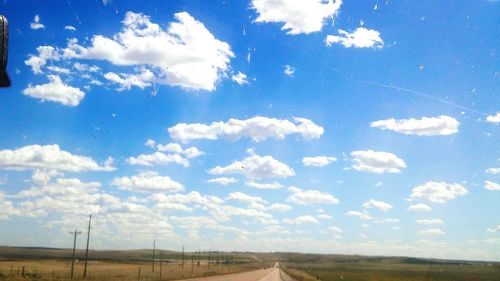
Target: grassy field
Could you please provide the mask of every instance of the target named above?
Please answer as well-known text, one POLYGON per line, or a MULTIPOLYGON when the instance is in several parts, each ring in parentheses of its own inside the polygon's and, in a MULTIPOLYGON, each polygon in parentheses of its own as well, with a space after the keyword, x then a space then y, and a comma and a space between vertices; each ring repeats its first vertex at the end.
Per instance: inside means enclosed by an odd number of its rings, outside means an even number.
MULTIPOLYGON (((207 264, 209 253, 194 254, 194 266, 191 266, 191 254, 186 252, 184 269, 181 265, 182 253, 169 251, 161 251, 163 261, 161 279, 160 278, 160 262, 155 262, 155 273, 152 272, 151 250, 135 250, 131 251, 91 251, 87 280, 96 281, 114 280, 119 281, 138 280, 140 267, 141 271, 140 280, 175 280, 185 278, 241 272, 270 266, 276 262, 291 276, 301 281, 323 280, 376 281, 394 280, 417 281, 481 281, 500 281, 500 263, 427 259, 403 257, 375 257, 340 255, 328 255, 285 253, 248 253, 244 252, 224 253, 210 253, 211 265, 207 264), (197 266, 197 258, 201 259, 201 264, 197 266)), ((69 280, 71 260, 71 249, 24 248, 0 247, 0 281, 25 280, 69 280), (24 265, 24 278, 21 274, 24 265)), ((75 280, 81 280, 83 269, 83 251, 76 251, 78 260, 75 267, 75 280)), ((156 258, 160 256, 160 251, 156 251, 156 258)))
POLYGON ((298 280, 310 281, 315 280, 321 280, 325 281, 334 280, 340 280, 359 281, 363 280, 374 281, 396 280, 415 281, 433 280, 440 281, 458 281, 487 280, 496 281, 500 280, 500 263, 460 261, 452 261, 423 259, 400 257, 373 257, 351 256, 321 255, 286 254, 282 255, 280 263, 285 271, 298 280))

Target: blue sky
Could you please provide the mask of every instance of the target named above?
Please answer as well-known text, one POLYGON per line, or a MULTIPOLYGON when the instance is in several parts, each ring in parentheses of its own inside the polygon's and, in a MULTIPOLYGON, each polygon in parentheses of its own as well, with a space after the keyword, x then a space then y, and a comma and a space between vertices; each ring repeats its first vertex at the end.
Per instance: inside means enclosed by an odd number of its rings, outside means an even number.
POLYGON ((0 7, 10 24, 10 49, 8 70, 13 86, 0 92, 0 245, 70 247, 69 229, 86 227, 88 213, 93 213, 96 225, 92 243, 96 249, 149 247, 154 238, 162 248, 210 249, 422 256, 427 257, 500 260, 500 170, 498 74, 498 3, 494 1, 291 1, 283 0, 213 1, 104 1, 33 2, 5 0, 0 7))

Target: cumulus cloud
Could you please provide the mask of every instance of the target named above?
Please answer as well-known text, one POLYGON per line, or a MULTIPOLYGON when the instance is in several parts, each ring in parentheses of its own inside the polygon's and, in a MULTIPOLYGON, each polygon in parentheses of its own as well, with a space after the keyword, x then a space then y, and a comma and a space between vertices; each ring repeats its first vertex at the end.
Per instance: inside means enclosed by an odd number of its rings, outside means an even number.
POLYGON ((409 206, 407 210, 412 211, 430 211, 432 210, 431 207, 426 204, 421 203, 419 204, 413 204, 409 206))
POLYGON ((23 90, 23 94, 44 101, 48 101, 57 102, 67 106, 78 106, 80 102, 84 97, 85 93, 78 88, 77 88, 64 84, 60 77, 56 75, 48 75, 49 83, 45 84, 32 86, 30 83, 27 88, 23 90))
POLYGON ((422 230, 418 231, 419 234, 430 235, 443 235, 445 234, 442 230, 435 228, 430 229, 422 230))
POLYGON ((141 68, 136 74, 120 73, 118 74, 113 72, 109 72, 104 74, 104 78, 110 81, 119 85, 118 91, 129 90, 133 87, 137 87, 141 89, 151 86, 155 79, 155 76, 151 70, 145 68, 141 68))
POLYGON ((227 185, 238 182, 239 181, 235 178, 231 177, 216 177, 218 178, 213 178, 206 181, 209 183, 215 183, 223 185, 227 185))
POLYGON ((167 165, 173 163, 181 165, 188 168, 190 164, 188 159, 184 158, 178 154, 167 154, 160 152, 155 152, 150 154, 142 154, 136 157, 130 157, 126 160, 128 164, 135 165, 151 166, 156 165, 167 165))
POLYGON ((324 133, 324 129, 307 119, 295 117, 292 122, 286 119, 280 119, 258 116, 244 120, 230 118, 227 122, 220 121, 209 124, 195 123, 190 124, 184 123, 180 123, 167 129, 171 138, 179 141, 186 142, 193 140, 200 139, 215 140, 222 138, 232 140, 238 140, 246 136, 256 142, 263 141, 269 138, 278 139, 283 139, 290 134, 298 134, 307 140, 318 139, 324 133))
POLYGON ((231 78, 233 81, 240 85, 248 84, 250 82, 248 82, 246 74, 242 73, 243 72, 239 72, 235 75, 232 75, 231 78))
POLYGON ((491 228, 487 228, 486 231, 492 233, 500 232, 500 225, 498 225, 496 226, 491 228))
POLYGON ((353 211, 349 211, 345 213, 347 214, 345 215, 350 216, 356 217, 363 220, 372 220, 373 218, 366 212, 353 211))
POLYGON ((337 158, 329 156, 317 156, 315 157, 304 157, 302 160, 303 165, 306 166, 320 167, 325 166, 333 162, 337 161, 337 158))
POLYGON ((251 180, 250 181, 246 181, 245 184, 246 186, 258 189, 265 189, 269 190, 274 189, 279 189, 283 187, 283 185, 277 182, 266 183, 258 182, 251 180))
POLYGON ((295 72, 296 68, 289 65, 285 65, 284 70, 284 74, 288 76, 293 76, 295 72))
POLYGON ((248 204, 257 203, 262 204, 267 203, 267 201, 259 197, 247 195, 247 194, 239 192, 232 192, 234 193, 230 193, 226 199, 227 200, 232 200, 237 201, 248 204))
POLYGON ((424 199, 436 203, 444 203, 457 197, 467 194, 467 189, 461 185, 456 183, 452 183, 440 182, 429 181, 422 185, 413 188, 410 199, 424 199))
POLYGON ((380 36, 380 32, 371 29, 367 29, 363 27, 359 27, 353 32, 348 32, 344 30, 340 29, 338 31, 339 35, 327 35, 325 42, 328 47, 334 44, 340 44, 347 48, 352 48, 350 47, 359 48, 372 48, 376 49, 383 48, 384 42, 380 36))
POLYGON ((295 218, 289 219, 285 219, 284 218, 283 223, 288 224, 292 224, 299 225, 305 223, 319 224, 319 222, 315 217, 308 215, 302 215, 304 216, 299 216, 295 218))
POLYGON ((455 119, 449 116, 442 115, 437 117, 423 117, 420 119, 413 119, 415 118, 397 120, 395 119, 390 119, 375 121, 370 124, 371 127, 378 128, 385 130, 389 130, 400 133, 409 135, 426 136, 449 135, 457 133, 460 123, 455 119))
POLYGON ((281 212, 285 212, 289 211, 293 209, 290 205, 278 203, 275 203, 268 207, 268 210, 281 212))
POLYGON ((267 156, 251 155, 243 160, 234 162, 226 166, 217 166, 209 170, 208 173, 215 175, 230 174, 242 174, 251 179, 278 178, 284 178, 296 175, 295 174, 294 170, 285 164, 275 159, 271 156, 267 156))
POLYGON ((284 0, 251 0, 251 7, 259 14, 255 22, 274 23, 283 23, 282 30, 286 30, 288 34, 294 35, 299 34, 307 34, 320 31, 324 24, 326 19, 333 19, 339 12, 342 0, 310 0, 306 1, 284 0))
POLYGON ((58 51, 54 47, 50 46, 38 46, 37 49, 38 55, 30 55, 28 59, 26 61, 25 59, 25 64, 31 67, 33 72, 33 73, 38 74, 43 73, 42 68, 46 65, 48 61, 53 60, 51 61, 56 61, 60 60, 61 56, 58 51))
POLYGON ((161 144, 157 144, 152 140, 147 140, 146 145, 156 149, 161 152, 166 152, 178 154, 182 155, 187 158, 190 159, 198 157, 204 155, 205 153, 197 148, 198 147, 192 147, 184 148, 179 144, 175 143, 161 144))
POLYGON ((34 16, 33 22, 30 23, 30 28, 34 30, 43 29, 45 28, 45 25, 41 23, 41 19, 39 15, 38 14, 34 16))
POLYGON ((316 190, 303 190, 299 188, 292 187, 288 189, 292 194, 287 198, 287 202, 295 203, 301 205, 327 204, 338 204, 339 200, 335 197, 327 192, 323 192, 316 190))
POLYGON ((393 154, 388 152, 381 152, 370 150, 366 151, 353 151, 351 154, 355 163, 352 166, 352 168, 358 171, 362 171, 380 174, 383 173, 399 173, 401 169, 407 167, 404 161, 393 154))
POLYGON ((378 209, 382 211, 387 211, 393 208, 391 205, 382 201, 379 201, 372 199, 371 199, 363 204, 363 208, 367 209, 374 208, 378 209))
POLYGON ((497 112, 496 115, 493 115, 487 116, 486 121, 489 122, 493 123, 498 124, 500 123, 500 112, 497 112))
POLYGON ((500 168, 488 168, 485 172, 489 174, 499 174, 500 172, 500 168))
POLYGON ((0 167, 4 169, 14 170, 43 169, 72 172, 97 171, 112 171, 116 169, 112 166, 112 159, 110 158, 101 165, 99 164, 91 158, 86 156, 74 155, 66 151, 60 149, 58 145, 54 144, 55 145, 47 145, 43 146, 39 145, 29 145, 13 150, 6 149, 4 150, 0 150, 0 167))
POLYGON ((123 21, 123 28, 121 32, 117 33, 111 38, 96 34, 91 40, 91 46, 85 47, 74 41, 69 43, 67 48, 62 50, 67 58, 105 60, 115 65, 126 66, 138 66, 147 67, 153 72, 157 72, 154 79, 156 83, 177 86, 188 89, 213 91, 216 87, 216 82, 228 71, 230 59, 234 56, 228 43, 216 39, 204 25, 186 12, 181 12, 174 15, 176 22, 171 22, 165 30, 158 24, 152 22, 148 16, 139 13, 127 12, 123 21))
POLYGON ((67 25, 63 28, 66 30, 72 31, 76 31, 76 28, 75 27, 70 25, 67 25))
POLYGON ((136 192, 179 192, 184 190, 184 186, 180 183, 173 180, 167 176, 161 176, 154 172, 148 171, 146 172, 142 172, 136 175, 129 177, 127 176, 114 178, 111 184, 118 187, 121 189, 136 192))
POLYGON ((420 224, 427 225, 440 224, 444 224, 444 222, 440 219, 419 219, 415 221, 417 222, 415 223, 420 224))
POLYGON ((495 183, 490 181, 485 181, 485 183, 484 188, 488 190, 496 191, 500 191, 500 184, 495 183))

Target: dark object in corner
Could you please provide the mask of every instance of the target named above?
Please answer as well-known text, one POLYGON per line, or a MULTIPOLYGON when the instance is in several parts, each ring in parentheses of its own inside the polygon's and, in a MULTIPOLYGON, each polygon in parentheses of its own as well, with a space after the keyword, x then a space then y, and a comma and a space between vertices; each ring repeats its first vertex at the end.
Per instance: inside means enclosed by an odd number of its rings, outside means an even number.
POLYGON ((6 18, 2 15, 0 15, 0 60, 1 58, 0 67, 0 87, 9 87, 11 83, 7 73, 6 70, 8 58, 8 22, 6 18))

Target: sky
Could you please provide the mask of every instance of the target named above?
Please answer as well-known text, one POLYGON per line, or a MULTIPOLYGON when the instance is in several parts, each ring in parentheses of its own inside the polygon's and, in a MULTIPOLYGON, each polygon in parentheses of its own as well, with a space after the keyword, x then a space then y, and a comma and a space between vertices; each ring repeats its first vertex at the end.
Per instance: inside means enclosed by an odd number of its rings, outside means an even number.
POLYGON ((500 261, 500 119, 498 37, 500 5, 497 1, 347 1, 334 0, 156 1, 2 1, 0 11, 8 18, 10 27, 8 72, 13 84, 0 92, 0 245, 23 246, 72 247, 72 237, 67 233, 76 228, 83 231, 76 246, 84 247, 88 215, 93 214, 92 249, 134 249, 151 247, 154 239, 158 248, 195 250, 283 251, 375 255, 388 255, 500 261))

